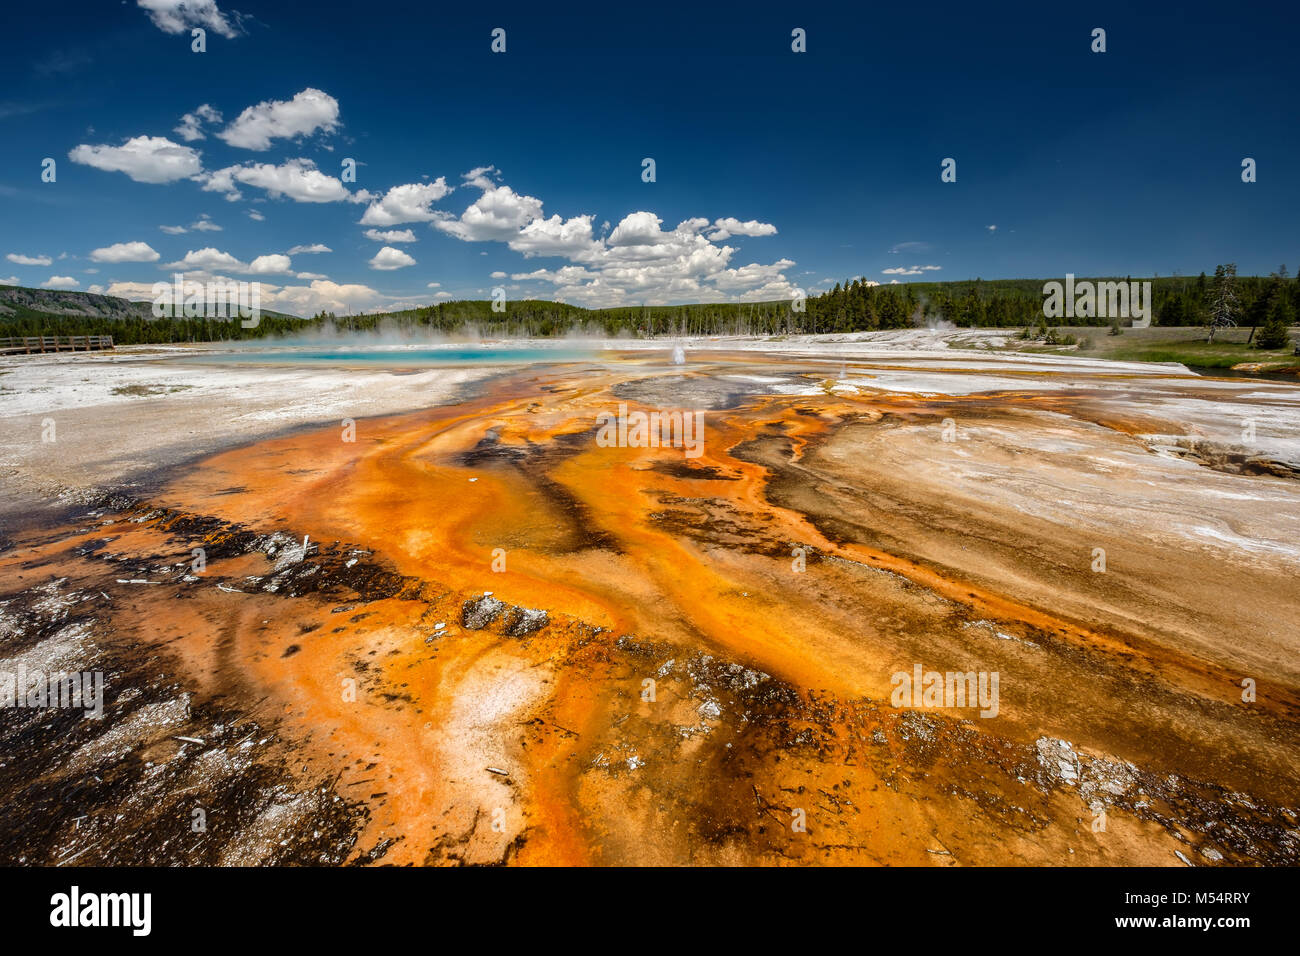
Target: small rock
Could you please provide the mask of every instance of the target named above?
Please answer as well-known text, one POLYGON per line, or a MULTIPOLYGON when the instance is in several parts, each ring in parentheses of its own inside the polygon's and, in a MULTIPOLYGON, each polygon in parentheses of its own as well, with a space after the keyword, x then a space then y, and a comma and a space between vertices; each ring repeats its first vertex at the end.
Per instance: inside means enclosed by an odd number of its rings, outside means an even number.
POLYGON ((505 608, 503 603, 486 594, 483 598, 476 601, 465 601, 462 608, 462 624, 466 629, 476 630, 486 627, 497 619, 505 608))

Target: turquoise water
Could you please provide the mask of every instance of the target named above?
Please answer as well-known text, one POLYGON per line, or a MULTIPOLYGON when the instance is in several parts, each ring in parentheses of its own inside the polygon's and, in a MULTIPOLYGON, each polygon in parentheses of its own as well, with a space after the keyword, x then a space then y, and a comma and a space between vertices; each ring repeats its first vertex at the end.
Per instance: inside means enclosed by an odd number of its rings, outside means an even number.
POLYGON ((379 365, 400 366, 488 365, 578 361, 594 358, 596 351, 571 348, 471 347, 371 349, 341 348, 337 349, 286 347, 279 349, 239 351, 201 356, 198 360, 207 362, 265 364, 379 365))

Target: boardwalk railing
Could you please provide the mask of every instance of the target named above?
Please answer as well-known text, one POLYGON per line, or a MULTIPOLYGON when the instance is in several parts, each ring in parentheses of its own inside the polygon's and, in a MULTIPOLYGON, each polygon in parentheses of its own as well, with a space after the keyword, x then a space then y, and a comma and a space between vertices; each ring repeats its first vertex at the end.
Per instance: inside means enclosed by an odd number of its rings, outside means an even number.
POLYGON ((0 354, 27 354, 53 352, 106 350, 114 348, 113 337, 106 335, 76 335, 72 336, 40 336, 0 337, 0 354))

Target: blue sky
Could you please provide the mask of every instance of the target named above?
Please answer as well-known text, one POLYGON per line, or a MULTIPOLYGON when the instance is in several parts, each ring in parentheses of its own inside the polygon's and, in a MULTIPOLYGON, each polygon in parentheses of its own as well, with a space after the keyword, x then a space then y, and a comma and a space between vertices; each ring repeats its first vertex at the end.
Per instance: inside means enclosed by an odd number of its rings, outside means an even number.
POLYGON ((150 286, 177 271, 263 281, 267 307, 303 314, 397 308, 447 298, 484 298, 500 284, 511 298, 555 298, 590 306, 779 298, 859 275, 876 282, 1097 274, 1195 273, 1234 260, 1243 275, 1300 265, 1296 50, 1300 14, 1285 4, 995 4, 818 5, 706 4, 500 5, 452 9, 426 3, 300 4, 221 0, 121 0, 9 7, 0 91, 0 280, 149 297, 150 286), (191 53, 190 27, 207 28, 207 52, 191 53), (940 182, 942 158, 957 159, 957 182, 940 182), (1257 160, 1258 182, 1241 182, 1242 158, 1257 160), (1107 52, 1091 53, 1093 27, 1106 29, 1107 52), (807 30, 807 53, 791 52, 793 28, 807 30), (506 53, 490 52, 493 28, 506 29, 506 53), (43 158, 56 159, 56 181, 41 182, 43 158), (642 182, 642 158, 656 160, 656 182, 642 182), (343 159, 356 159, 356 182, 341 181, 343 159))

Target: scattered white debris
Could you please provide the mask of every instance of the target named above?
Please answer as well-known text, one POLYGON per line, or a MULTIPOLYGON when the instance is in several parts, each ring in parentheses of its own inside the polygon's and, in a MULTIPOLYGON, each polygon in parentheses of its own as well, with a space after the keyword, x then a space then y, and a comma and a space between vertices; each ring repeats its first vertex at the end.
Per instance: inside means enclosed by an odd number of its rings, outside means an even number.
POLYGON ((989 620, 977 620, 979 621, 966 622, 962 624, 963 629, 978 628, 988 630, 997 639, 1015 642, 1036 649, 1040 646, 1035 643, 1006 632, 999 630, 994 622, 989 620))

